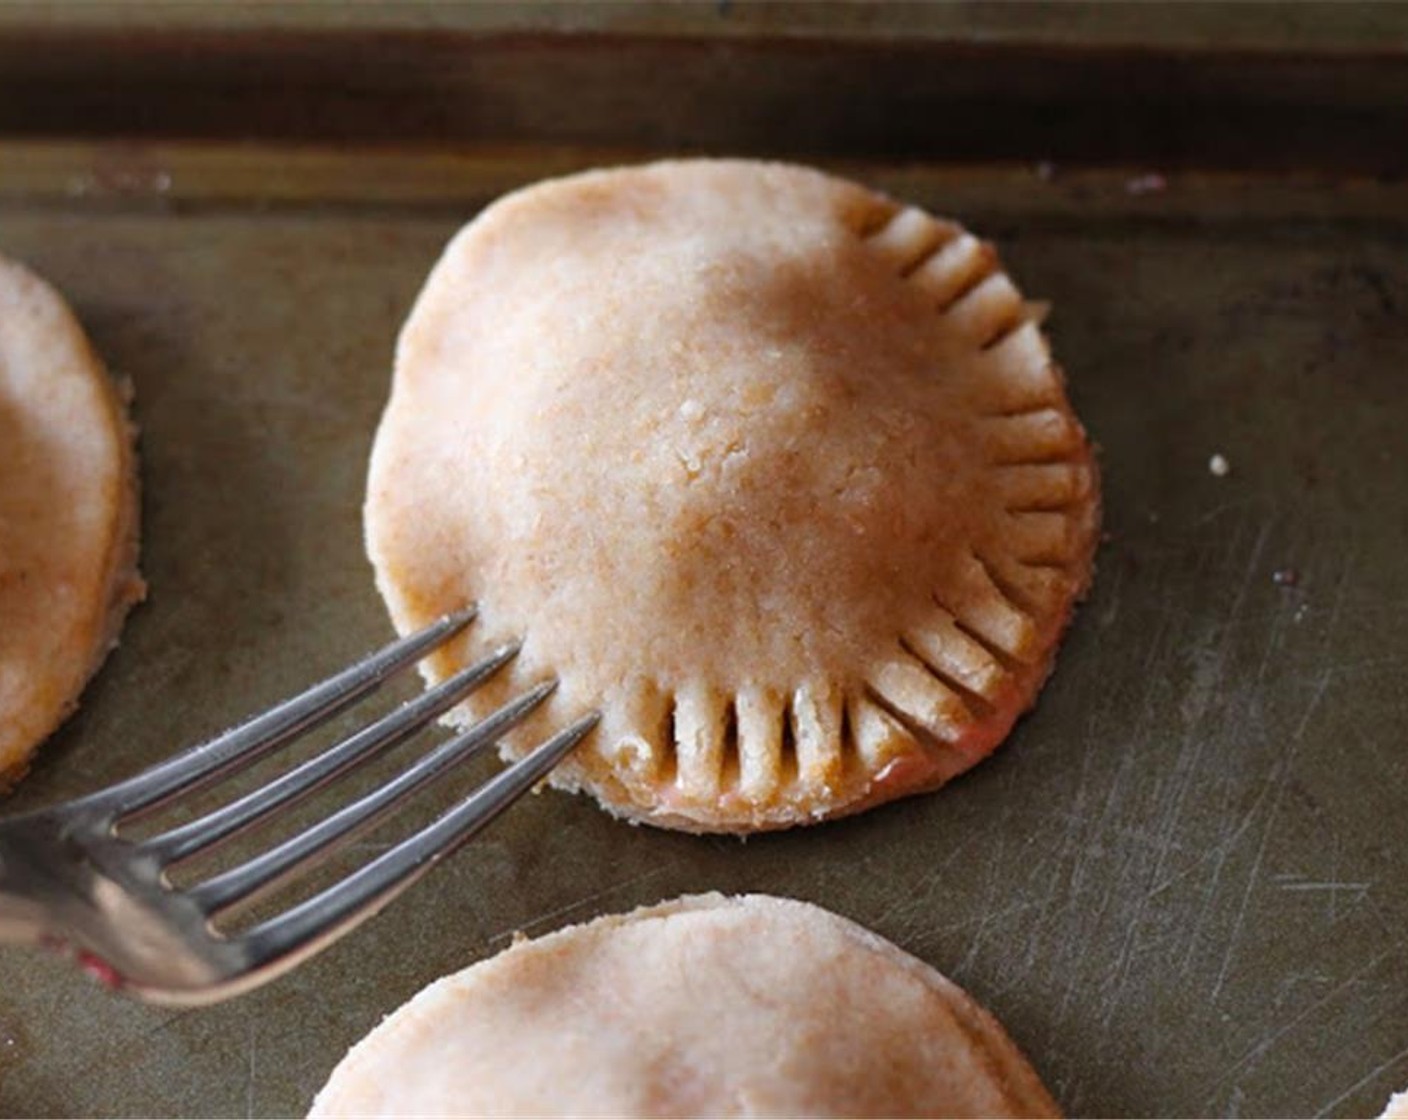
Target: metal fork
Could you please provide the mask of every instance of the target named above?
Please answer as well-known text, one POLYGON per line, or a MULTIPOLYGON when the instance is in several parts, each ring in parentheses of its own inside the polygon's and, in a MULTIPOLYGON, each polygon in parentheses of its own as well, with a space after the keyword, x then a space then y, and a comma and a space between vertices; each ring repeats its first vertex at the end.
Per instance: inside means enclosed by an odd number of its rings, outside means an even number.
POLYGON ((370 917, 542 779, 596 724, 595 712, 553 736, 416 833, 319 893, 237 935, 222 934, 216 923, 224 913, 311 867, 456 764, 482 751, 541 704, 556 686, 544 682, 431 750, 392 781, 250 860, 192 886, 177 888, 168 881, 168 869, 270 818, 353 768, 410 737, 478 687, 517 655, 517 645, 505 646, 281 776, 216 810, 147 839, 125 840, 119 829, 142 816, 224 779, 330 719, 463 630, 474 616, 472 607, 403 638, 271 710, 130 779, 74 801, 0 822, 0 942, 40 945, 66 953, 101 980, 149 1002, 175 1006, 208 1004, 242 993, 280 975, 370 917))

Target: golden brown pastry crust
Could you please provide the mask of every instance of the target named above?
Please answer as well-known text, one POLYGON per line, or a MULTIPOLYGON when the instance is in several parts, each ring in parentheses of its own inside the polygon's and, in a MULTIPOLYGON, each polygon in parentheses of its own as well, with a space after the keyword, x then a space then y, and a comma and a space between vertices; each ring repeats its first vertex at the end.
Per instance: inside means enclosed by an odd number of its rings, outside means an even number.
POLYGON ((867 930, 813 905, 765 896, 726 898, 717 894, 691 897, 570 928, 513 948, 430 986, 381 1023, 343 1059, 312 1106, 312 1117, 381 1116, 1058 1116, 1057 1106, 1001 1026, 950 980, 867 930))
MULTIPOLYGON (((688 161, 586 174, 537 185, 495 203, 453 240, 427 282, 400 339, 392 394, 373 449, 366 513, 369 553, 398 630, 410 630, 470 600, 481 604, 480 638, 524 637, 524 649, 502 689, 485 692, 462 719, 527 682, 555 675, 562 684, 538 730, 600 705, 602 726, 552 780, 591 791, 613 812, 645 822, 702 831, 752 831, 831 817, 941 784, 992 751, 1036 694, 1091 567, 1098 520, 1096 467, 1039 328, 989 247, 958 227, 850 183, 797 167, 737 161, 688 161)), ((464 662, 461 649, 430 663, 437 680, 464 662)))
POLYGON ((73 711, 83 687, 115 644, 127 610, 145 590, 136 569, 139 529, 134 431, 127 420, 123 390, 109 377, 61 296, 24 266, 0 257, 0 793, 23 775, 34 749, 73 711))

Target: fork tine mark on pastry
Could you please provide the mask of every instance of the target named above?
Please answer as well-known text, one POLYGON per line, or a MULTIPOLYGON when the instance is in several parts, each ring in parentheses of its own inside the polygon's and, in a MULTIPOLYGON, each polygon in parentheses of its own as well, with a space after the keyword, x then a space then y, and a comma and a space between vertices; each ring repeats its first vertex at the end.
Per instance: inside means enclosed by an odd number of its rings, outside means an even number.
POLYGON ((1035 510, 1019 512, 1007 511, 1001 532, 1009 554, 1023 563, 1058 566, 1069 561, 1078 545, 1071 519, 1062 512, 1047 510, 1035 510))
MULTIPOLYGON (((1023 301, 1019 309, 982 343, 981 350, 986 354, 992 354, 1025 328, 1030 327, 1039 334, 1038 320, 1045 314, 1045 306, 1023 301)), ((1040 385, 1041 389, 1051 387, 1047 378, 1048 384, 1040 385)))
POLYGON ((993 704, 978 692, 966 686, 958 676, 949 672, 944 665, 942 659, 928 656, 908 640, 906 636, 899 638, 899 645, 906 655, 919 664, 943 686, 961 701, 969 723, 981 722, 991 715, 993 704))
POLYGON ((918 748, 914 735, 891 714, 871 697, 859 692, 852 695, 847 702, 848 721, 854 737, 854 744, 860 763, 865 772, 882 775, 896 762, 912 756, 918 748))
POLYGON ((783 769, 783 734, 784 714, 781 699, 773 690, 753 686, 741 690, 736 697, 735 706, 739 760, 739 792, 749 800, 766 803, 775 798, 780 787, 783 769))
POLYGON ((1083 434, 1068 412, 1054 407, 1041 407, 1030 411, 985 418, 983 425, 983 436, 994 466, 1034 465, 1074 460, 1078 462, 1084 439, 1083 434))
POLYGON ((1009 679, 1009 674, 991 652, 961 629, 951 614, 936 606, 928 615, 920 618, 905 634, 905 643, 929 665, 966 691, 993 704, 1009 679))
POLYGON ((905 207, 881 195, 872 194, 868 197, 851 199, 842 208, 838 216, 841 224, 860 240, 867 240, 883 232, 885 228, 905 207))
POLYGON ((705 802, 717 797, 722 787, 725 741, 729 727, 729 702, 719 690, 700 682, 689 682, 676 696, 675 719, 677 769, 677 788, 688 798, 705 802))
POLYGON ((823 791, 840 788, 844 769, 842 745, 849 741, 844 727, 845 707, 841 692, 835 685, 817 681, 805 681, 795 690, 790 708, 790 722, 796 755, 796 781, 799 786, 823 791))
POLYGON ((1054 362, 1039 326, 1030 318, 1023 318, 1008 332, 987 342, 980 350, 978 364, 984 388, 984 413, 1000 417, 1033 411, 1046 407, 1066 408, 1062 375, 1054 362))
POLYGON ((1005 465, 995 472, 995 482, 1007 512, 1013 513, 1063 509, 1082 502, 1089 496, 1093 483, 1091 472, 1084 463, 1060 460, 1046 463, 1005 465))
POLYGON ((663 741, 673 742, 670 698, 664 695, 654 681, 642 677, 634 680, 623 689, 621 704, 627 720, 631 725, 643 729, 641 734, 623 736, 614 743, 604 744, 598 739, 598 747, 606 749, 609 762, 629 785, 647 788, 663 777, 663 759, 657 745, 663 741))
POLYGON ((964 231, 945 244, 908 277, 940 314, 947 313, 961 298, 994 272, 999 263, 994 247, 964 231))
POLYGON ((939 221, 915 207, 905 207, 893 216, 885 226, 868 236, 867 243, 872 250, 891 263, 901 277, 909 277, 946 244, 960 232, 952 223, 939 221))
POLYGON ((901 648, 888 660, 881 662, 868 682, 873 694, 883 700, 891 711, 902 714, 910 722, 921 727, 941 740, 956 741, 974 721, 973 714, 960 696, 908 650, 901 648))
POLYGON ((1025 303, 1010 280, 999 271, 985 277, 950 306, 946 312, 953 330, 980 350, 989 350, 993 341, 1008 334, 1021 323, 1025 310, 1025 303))

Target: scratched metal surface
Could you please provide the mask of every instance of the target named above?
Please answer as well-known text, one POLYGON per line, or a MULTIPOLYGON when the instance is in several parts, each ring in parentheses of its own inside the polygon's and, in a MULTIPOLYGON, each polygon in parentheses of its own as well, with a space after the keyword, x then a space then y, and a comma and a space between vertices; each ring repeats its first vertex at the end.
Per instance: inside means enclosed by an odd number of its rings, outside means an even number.
MULTIPOLYGON (((1039 705, 996 756, 942 792, 833 824, 740 843, 633 829, 556 792, 531 800, 371 925, 274 986, 215 1009, 172 1013, 112 997, 58 962, 23 952, 0 953, 0 1114, 273 1115, 300 1113, 346 1047, 427 982, 505 947, 510 938, 700 889, 766 891, 814 900, 870 926, 962 983, 1002 1019, 1073 1115, 1368 1115, 1408 1081, 1408 689, 1408 504, 1408 187, 1311 180, 1175 177, 1165 192, 1131 197, 1120 175, 1039 176, 1024 168, 859 168, 852 171, 995 236, 1025 291, 1053 300, 1052 332, 1078 408, 1103 450, 1107 531, 1098 577, 1039 705), (1226 478, 1207 469, 1215 452, 1231 463, 1226 478)), ((132 615, 123 644, 7 808, 29 808, 133 771, 380 641, 389 633, 359 546, 360 485, 396 330, 437 250, 480 198, 535 172, 531 161, 464 173, 458 197, 350 199, 320 202, 317 174, 281 200, 202 189, 201 174, 76 180, 58 157, 48 185, 14 146, 0 153, 0 247, 43 271, 67 292, 109 364, 134 382, 142 439, 147 603, 132 615)), ((434 169, 406 156, 400 182, 434 169)))

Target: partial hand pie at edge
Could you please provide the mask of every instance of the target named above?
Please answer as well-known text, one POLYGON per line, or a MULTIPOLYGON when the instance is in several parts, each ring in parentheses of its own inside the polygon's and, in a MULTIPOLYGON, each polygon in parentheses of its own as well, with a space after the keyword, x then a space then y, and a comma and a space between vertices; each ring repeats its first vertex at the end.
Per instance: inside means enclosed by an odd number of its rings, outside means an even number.
POLYGON ((75 709, 82 689, 114 645, 128 610, 146 591, 137 570, 139 526, 135 433, 127 418, 123 391, 107 374, 60 294, 28 269, 0 255, 0 620, 0 793, 24 775, 34 749, 75 709))
POLYGON ((575 926, 515 946, 429 986, 379 1024, 342 1059, 313 1104, 312 1117, 377 1116, 1059 1116, 1058 1108, 1025 1058, 996 1020, 942 974, 853 922, 808 903, 760 895, 730 897, 714 894, 684 898, 575 926))

